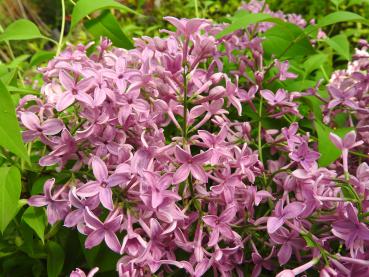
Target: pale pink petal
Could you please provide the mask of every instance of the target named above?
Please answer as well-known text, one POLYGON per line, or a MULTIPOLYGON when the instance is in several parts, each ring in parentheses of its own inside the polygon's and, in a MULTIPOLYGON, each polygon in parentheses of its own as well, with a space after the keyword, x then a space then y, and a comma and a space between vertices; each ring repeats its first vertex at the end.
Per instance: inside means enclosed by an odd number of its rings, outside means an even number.
POLYGON ((237 209, 235 205, 231 205, 222 212, 220 217, 220 221, 224 223, 228 223, 232 221, 236 215, 237 209))
POLYGON ((28 200, 28 205, 37 207, 46 206, 48 203, 47 198, 46 200, 45 196, 37 195, 35 195, 31 197, 28 200))
POLYGON ((64 127, 64 123, 59 119, 49 119, 42 123, 42 131, 44 135, 53 135, 57 134, 62 131, 62 130, 64 127))
POLYGON ((192 158, 190 154, 189 153, 185 151, 177 145, 175 149, 175 156, 178 161, 185 164, 186 163, 190 162, 191 158, 192 158))
POLYGON ((190 172, 190 168, 189 165, 185 164, 181 165, 174 174, 173 177, 173 182, 174 184, 178 184, 186 180, 190 172))
POLYGON ((158 221, 154 218, 151 218, 150 221, 150 237, 153 238, 154 238, 162 233, 163 230, 161 226, 158 221))
POLYGON ((211 227, 215 228, 218 224, 219 220, 218 216, 212 215, 205 215, 207 216, 203 216, 202 219, 205 223, 211 227))
POLYGON ((81 102, 85 104, 90 107, 94 107, 94 102, 92 97, 88 94, 84 92, 79 92, 75 97, 77 101, 81 102))
POLYGON ((281 265, 282 265, 286 264, 289 260, 291 256, 292 252, 292 248, 288 243, 284 243, 280 249, 277 256, 278 256, 278 260, 280 264, 281 265))
POLYGON ((77 225, 78 223, 83 222, 84 212, 84 210, 80 209, 76 209, 78 210, 74 210, 69 213, 68 214, 65 218, 64 221, 64 226, 67 227, 73 227, 77 225))
POLYGON ((329 135, 330 140, 334 143, 332 144, 335 144, 336 147, 341 150, 343 149, 343 145, 342 140, 339 136, 331 132, 329 135))
POLYGON ((152 201, 152 206, 155 210, 161 203, 162 205, 162 203, 164 199, 162 193, 160 191, 156 191, 155 188, 152 192, 152 198, 151 203, 152 201))
POLYGON ((115 252, 120 253, 120 249, 121 247, 120 243, 115 233, 111 231, 106 231, 105 236, 105 241, 108 247, 115 252))
POLYGON ((208 178, 206 173, 202 166, 198 164, 191 164, 190 166, 190 170, 194 178, 204 183, 206 183, 208 180, 208 178))
POLYGON ((102 205, 107 209, 112 211, 114 207, 113 204, 112 196, 112 192, 110 188, 106 187, 108 188, 101 188, 99 194, 99 198, 100 200, 102 205))
POLYGON ((90 78, 83 79, 78 82, 76 88, 78 91, 78 93, 83 92, 85 92, 89 90, 94 84, 94 78, 92 77, 88 77, 90 78))
POLYGON ((306 205, 300 202, 293 202, 289 204, 283 209, 283 214, 284 218, 289 219, 295 218, 302 213, 306 206, 306 205))
POLYGON ((108 170, 106 165, 104 161, 101 160, 98 156, 94 156, 91 162, 93 173, 96 179, 101 182, 106 181, 108 176, 108 170))
POLYGON ((217 227, 215 228, 211 231, 210 236, 208 243, 208 246, 211 247, 217 244, 219 240, 219 230, 217 227))
POLYGON ((351 131, 345 135, 342 141, 344 142, 342 143, 344 148, 349 149, 353 147, 351 146, 355 143, 356 139, 356 132, 353 130, 351 131))
POLYGON ((62 94, 55 106, 56 110, 60 112, 67 108, 74 103, 75 99, 75 97, 71 92, 67 92, 62 94))
POLYGON ((87 226, 94 230, 98 229, 103 228, 103 224, 99 219, 99 218, 94 215, 87 206, 84 215, 84 219, 87 226))
POLYGON ((273 217, 269 217, 267 223, 267 230, 269 234, 271 234, 278 230, 284 223, 284 219, 283 218, 273 217))
POLYGON ((118 231, 120 229, 122 220, 123 219, 123 215, 118 215, 120 216, 117 216, 108 220, 104 223, 104 227, 114 232, 118 231))
POLYGON ((72 90, 74 88, 75 84, 75 82, 73 78, 67 73, 63 70, 62 69, 59 73, 59 79, 61 83, 66 90, 72 90))
POLYGON ((88 249, 90 249, 97 245, 98 245, 102 242, 104 238, 105 232, 103 229, 99 229, 95 231, 94 231, 88 235, 88 236, 85 242, 85 247, 88 249))
POLYGON ((40 121, 39 119, 34 113, 30 112, 25 112, 21 113, 21 120, 24 126, 30 130, 35 131, 39 131, 40 127, 40 121))
POLYGON ((84 197, 90 197, 98 194, 99 192, 100 187, 100 183, 95 181, 91 181, 83 185, 77 189, 77 195, 84 197))
POLYGON ((213 154, 213 149, 212 151, 211 149, 207 151, 199 154, 193 157, 193 163, 197 163, 201 165, 205 163, 210 160, 213 154))

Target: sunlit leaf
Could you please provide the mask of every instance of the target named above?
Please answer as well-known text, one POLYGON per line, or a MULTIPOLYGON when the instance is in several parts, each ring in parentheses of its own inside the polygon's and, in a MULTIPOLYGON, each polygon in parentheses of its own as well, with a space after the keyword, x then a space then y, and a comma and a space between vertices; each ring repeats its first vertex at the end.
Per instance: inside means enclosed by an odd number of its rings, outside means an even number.
POLYGON ((79 0, 76 4, 73 10, 72 15, 71 29, 75 27, 76 24, 80 21, 86 16, 95 11, 100 10, 113 8, 116 9, 126 12, 130 12, 135 14, 139 14, 138 13, 124 5, 117 2, 113 0, 101 0, 97 1, 85 0, 79 0))
POLYGON ((15 167, 0 167, 0 231, 3 232, 16 214, 19 208, 18 201, 20 197, 21 189, 21 178, 19 170, 15 167))
POLYGON ((85 25, 89 32, 95 36, 96 38, 100 38, 101 36, 108 37, 112 42, 115 46, 127 49, 133 49, 133 44, 129 38, 125 34, 121 29, 117 21, 110 11, 104 11, 100 16, 94 19, 87 21, 85 25))
POLYGON ((51 51, 38 51, 37 53, 32 56, 31 60, 29 65, 32 66, 36 66, 40 65, 40 64, 48 61, 55 56, 55 52, 51 51))
POLYGON ((321 19, 316 26, 317 27, 323 27, 342 22, 346 22, 351 21, 360 22, 366 25, 369 25, 369 20, 355 13, 350 12, 346 11, 339 11, 329 14, 321 19))
POLYGON ((29 161, 28 155, 25 147, 22 140, 21 132, 15 112, 15 108, 9 92, 6 88, 4 84, 0 81, 0 136, 0 145, 17 155, 24 160, 29 161))
POLYGON ((0 41, 19 40, 26 40, 38 38, 42 38, 43 37, 38 28, 34 23, 28 20, 24 19, 20 19, 11 23, 0 36, 0 41))
POLYGON ((349 60, 351 59, 350 48, 349 42, 346 36, 347 35, 341 34, 336 36, 335 36, 324 41, 332 48, 332 49, 336 51, 337 55, 338 54, 347 60, 349 60))
POLYGON ((293 24, 289 23, 281 23, 270 29, 264 33, 265 41, 264 39, 263 46, 266 54, 271 55, 275 55, 275 57, 279 59, 283 57, 285 59, 290 57, 305 56, 310 55, 315 53, 315 51, 310 42, 310 41, 303 31, 297 26, 293 24))
POLYGON ((237 30, 246 28, 247 27, 251 24, 255 24, 261 22, 265 22, 265 21, 278 23, 283 22, 279 19, 275 18, 268 14, 258 13, 248 13, 243 11, 239 13, 231 19, 233 21, 227 27, 216 35, 216 38, 220 38, 233 32, 237 30))

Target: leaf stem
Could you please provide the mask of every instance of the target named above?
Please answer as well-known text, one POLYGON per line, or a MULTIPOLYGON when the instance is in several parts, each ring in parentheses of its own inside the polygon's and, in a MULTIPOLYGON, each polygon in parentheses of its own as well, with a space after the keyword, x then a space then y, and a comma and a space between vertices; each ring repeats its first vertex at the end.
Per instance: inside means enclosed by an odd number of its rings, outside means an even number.
POLYGON ((199 15, 198 5, 198 1, 196 0, 194 0, 195 12, 196 18, 197 18, 201 17, 199 15))
POLYGON ((263 164, 262 144, 261 135, 261 133, 262 124, 261 119, 262 113, 263 99, 264 98, 260 97, 260 101, 259 105, 258 114, 259 119, 258 124, 258 149, 260 160, 263 164))
POLYGON ((182 129, 184 142, 188 141, 187 140, 187 118, 188 100, 188 92, 187 73, 187 65, 184 66, 183 79, 183 105, 184 109, 183 114, 184 112, 183 120, 183 124, 182 129))
POLYGON ((65 4, 64 0, 61 0, 62 10, 62 20, 60 34, 59 40, 57 48, 56 55, 57 56, 59 55, 62 47, 63 38, 65 27, 65 4))

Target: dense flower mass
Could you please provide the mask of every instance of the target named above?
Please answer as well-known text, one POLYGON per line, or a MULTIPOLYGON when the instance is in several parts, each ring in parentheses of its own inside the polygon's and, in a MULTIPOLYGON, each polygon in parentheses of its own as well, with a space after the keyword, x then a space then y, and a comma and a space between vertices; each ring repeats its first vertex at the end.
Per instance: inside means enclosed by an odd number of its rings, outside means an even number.
MULTIPOLYGON (((263 271, 280 272, 277 276, 294 276, 312 268, 321 272, 321 276, 368 276, 369 214, 369 167, 361 158, 367 158, 369 130, 368 114, 369 66, 368 44, 363 41, 346 70, 335 72, 327 87, 329 95, 322 97, 317 87, 302 92, 288 91, 280 84, 296 79, 298 74, 290 70, 288 61, 275 59, 270 63, 264 61, 262 39, 257 34, 269 28, 271 23, 256 24, 257 32, 237 31, 216 40, 215 35, 225 27, 202 19, 181 19, 165 17, 175 27, 175 31, 165 30, 166 38, 146 37, 135 40, 135 48, 131 50, 114 48, 106 38, 91 52, 92 45, 70 46, 41 70, 45 80, 41 97, 27 96, 21 100, 17 109, 19 119, 26 130, 23 135, 26 142, 40 140, 48 149, 38 163, 56 176, 63 170, 70 178, 61 184, 54 179, 46 181, 43 195, 31 196, 29 205, 47 207, 48 220, 52 224, 60 220, 69 228, 76 228, 86 236, 85 247, 91 248, 102 243, 121 256, 116 266, 120 276, 174 275, 180 271, 192 276, 203 276, 207 271, 224 276, 258 275, 263 271), (330 139, 341 155, 328 166, 320 166, 316 139, 298 120, 316 118, 313 113, 305 114, 300 107, 307 96, 321 102, 324 120, 331 130, 330 139), (265 118, 284 123, 280 128, 275 129, 264 123, 265 118), (344 127, 349 131, 342 137, 334 132, 337 127, 344 127), (336 116, 344 112, 347 116, 337 124, 336 116)), ((242 8, 255 12, 272 12, 260 2, 253 1, 242 8)), ((307 23, 299 16, 272 13, 303 28, 307 23)), ((86 276, 82 269, 76 269, 70 276, 86 276)), ((96 271, 96 267, 87 276, 92 276, 96 271)))

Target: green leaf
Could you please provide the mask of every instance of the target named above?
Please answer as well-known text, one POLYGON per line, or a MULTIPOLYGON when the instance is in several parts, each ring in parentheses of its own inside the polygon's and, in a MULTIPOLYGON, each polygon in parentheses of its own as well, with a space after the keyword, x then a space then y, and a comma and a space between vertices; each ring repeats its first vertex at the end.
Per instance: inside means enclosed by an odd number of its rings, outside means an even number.
POLYGON ((353 188, 351 184, 347 183, 341 185, 341 190, 345 198, 350 200, 354 200, 358 202, 362 201, 361 200, 355 189, 353 188))
POLYGON ((6 67, 6 71, 2 71, 0 77, 0 79, 3 83, 7 85, 11 83, 15 78, 16 77, 17 69, 14 69, 10 70, 7 68, 6 67))
POLYGON ((25 54, 14 58, 7 66, 9 68, 18 68, 21 64, 22 62, 26 61, 29 57, 30 56, 25 54))
POLYGON ((46 226, 46 219, 45 212, 43 208, 28 207, 22 216, 22 221, 24 221, 29 227, 33 229, 42 242, 44 242, 44 233, 46 226))
POLYGON ((342 4, 344 0, 330 0, 336 7, 338 10, 338 7, 342 4))
POLYGON ((6 87, 9 92, 23 94, 28 94, 39 95, 40 93, 39 91, 28 88, 22 88, 11 86, 6 86, 6 87))
POLYGON ((0 36, 0 41, 19 40, 26 40, 38 38, 43 38, 43 37, 38 28, 34 23, 28 20, 24 19, 21 19, 11 23, 0 36))
POLYGON ((347 60, 349 60, 351 59, 350 48, 349 42, 346 36, 347 35, 341 34, 339 35, 338 35, 324 41, 332 48, 332 49, 336 51, 337 55, 338 54, 347 60))
POLYGON ((369 4, 369 0, 352 0, 348 3, 348 7, 352 6, 353 5, 360 5, 367 4, 367 5, 369 4))
POLYGON ((79 233, 79 238, 81 246, 82 251, 85 257, 88 264, 91 268, 95 266, 97 262, 97 257, 99 253, 101 246, 101 244, 97 245, 98 246, 91 248, 93 249, 86 249, 84 246, 84 245, 86 238, 87 237, 79 233))
POLYGON ((265 21, 278 23, 283 22, 279 19, 275 18, 268 14, 258 13, 248 13, 244 11, 243 12, 239 12, 236 16, 233 17, 232 22, 232 23, 223 30, 216 35, 217 40, 218 39, 222 37, 240 29, 243 29, 247 27, 251 24, 255 24, 261 22, 265 22, 265 21))
POLYGON ((310 42, 310 41, 303 31, 297 26, 293 24, 289 23, 281 23, 265 32, 264 35, 265 39, 263 43, 263 47, 267 55, 275 55, 279 59, 283 57, 286 58, 292 58, 294 57, 310 55, 315 53, 315 51, 310 42))
POLYGON ((87 28, 89 32, 95 36, 95 38, 100 38, 101 36, 108 37, 112 42, 115 46, 127 49, 133 49, 133 44, 130 40, 121 29, 118 22, 114 16, 112 15, 110 11, 104 11, 100 16, 85 23, 85 27, 87 28))
POLYGON ((317 132, 318 138, 318 149, 320 153, 320 158, 318 162, 319 166, 324 167, 329 165, 336 160, 341 155, 341 151, 333 144, 329 138, 330 131, 334 133, 341 137, 342 137, 353 129, 351 128, 341 128, 333 130, 322 123, 323 122, 315 121, 315 127, 317 132))
POLYGON ((121 4, 113 0, 101 0, 97 1, 85 0, 79 0, 76 4, 73 10, 72 15, 71 29, 73 29, 77 23, 83 19, 86 16, 95 11, 99 10, 108 9, 112 8, 121 10, 122 11, 134 13, 139 15, 139 13, 138 13, 124 5, 121 4))
POLYGON ((6 148, 24 160, 29 162, 29 158, 25 147, 22 140, 21 132, 15 112, 15 108, 10 94, 3 83, 0 81, 0 136, 0 145, 6 148))
POLYGON ((312 88, 316 86, 316 81, 303 79, 305 80, 288 80, 284 81, 284 85, 286 85, 286 89, 289 91, 303 91, 309 88, 312 88))
POLYGON ((320 68, 320 66, 324 64, 327 60, 327 55, 322 53, 318 53, 318 54, 310 56, 304 63, 303 65, 305 69, 304 74, 305 78, 312 72, 315 70, 320 68))
MULTIPOLYGON (((322 117, 321 106, 323 103, 322 101, 318 99, 314 96, 305 96, 300 98, 300 101, 308 106, 310 111, 312 111, 316 119, 322 120, 322 117)), ((298 89, 297 91, 299 91, 298 89)))
POLYGON ((57 243, 53 241, 49 241, 47 246, 48 250, 47 263, 47 268, 48 276, 51 277, 55 277, 59 276, 62 270, 64 262, 64 251, 62 247, 57 243))
POLYGON ((29 65, 32 67, 33 66, 37 66, 44 62, 48 61, 55 56, 55 52, 45 51, 39 51, 34 55, 32 57, 29 65))
POLYGON ((19 207, 18 202, 20 198, 21 190, 21 178, 19 170, 15 167, 1 167, 0 170, 0 231, 3 233, 7 226, 17 213, 19 207))
POLYGON ((369 21, 363 17, 355 13, 344 11, 338 11, 333 13, 329 14, 321 19, 316 26, 317 28, 322 27, 323 27, 338 23, 343 22, 351 21, 360 22, 366 25, 369 25, 369 21))
POLYGON ((310 236, 308 235, 302 235, 305 241, 307 246, 311 248, 319 247, 318 246, 318 245, 312 238, 310 234, 310 236))

